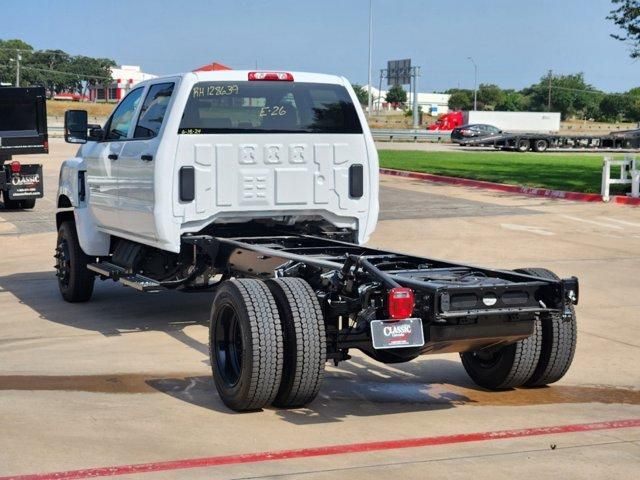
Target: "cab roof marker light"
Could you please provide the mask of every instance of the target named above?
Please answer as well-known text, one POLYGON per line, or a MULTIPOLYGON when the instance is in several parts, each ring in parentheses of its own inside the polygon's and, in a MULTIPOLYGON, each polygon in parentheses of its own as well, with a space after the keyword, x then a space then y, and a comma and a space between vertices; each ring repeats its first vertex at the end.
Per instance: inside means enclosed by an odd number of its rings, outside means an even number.
POLYGON ((248 72, 248 80, 251 81, 294 81, 293 74, 286 72, 248 72))

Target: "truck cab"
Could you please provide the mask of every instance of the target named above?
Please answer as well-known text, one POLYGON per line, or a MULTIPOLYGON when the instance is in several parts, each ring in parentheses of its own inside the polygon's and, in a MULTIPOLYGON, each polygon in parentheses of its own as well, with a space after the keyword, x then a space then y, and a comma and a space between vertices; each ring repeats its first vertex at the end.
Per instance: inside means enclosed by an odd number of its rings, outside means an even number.
POLYGON ((375 147, 361 111, 355 108, 356 97, 348 81, 338 76, 291 72, 218 71, 192 73, 155 79, 136 85, 120 103, 102 128, 93 128, 90 135, 82 135, 88 125, 73 120, 73 114, 82 119, 82 113, 69 112, 66 140, 83 143, 75 158, 66 161, 62 167, 59 205, 72 205, 92 224, 92 228, 78 232, 81 247, 90 255, 107 255, 112 238, 121 238, 173 253, 180 252, 182 235, 199 232, 208 226, 253 221, 286 225, 330 226, 351 232, 353 239, 361 244, 368 239, 377 221, 378 160, 375 147), (78 177, 84 180, 83 196, 78 190, 78 177))

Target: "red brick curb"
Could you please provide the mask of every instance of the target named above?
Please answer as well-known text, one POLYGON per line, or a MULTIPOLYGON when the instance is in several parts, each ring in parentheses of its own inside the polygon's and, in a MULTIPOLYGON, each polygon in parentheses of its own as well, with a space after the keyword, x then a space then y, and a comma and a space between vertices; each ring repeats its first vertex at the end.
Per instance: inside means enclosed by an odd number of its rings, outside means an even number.
MULTIPOLYGON (((588 202, 602 202, 602 197, 600 194, 572 192, 507 184, 453 177, 432 174, 398 170, 384 168, 380 168, 380 173, 390 175, 447 184, 467 186, 495 190, 510 193, 568 200, 588 202)), ((630 205, 640 205, 640 198, 634 198, 623 196, 611 196, 611 203, 630 205)))

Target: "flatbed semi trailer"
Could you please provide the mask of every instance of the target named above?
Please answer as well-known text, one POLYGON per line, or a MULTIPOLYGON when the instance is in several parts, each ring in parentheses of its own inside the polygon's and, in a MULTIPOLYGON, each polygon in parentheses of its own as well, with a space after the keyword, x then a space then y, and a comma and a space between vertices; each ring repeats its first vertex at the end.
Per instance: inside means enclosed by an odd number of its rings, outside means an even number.
POLYGON ((544 152, 550 149, 571 149, 624 150, 635 150, 640 148, 640 129, 635 129, 610 133, 605 135, 582 135, 560 134, 530 133, 510 133, 504 132, 487 137, 473 138, 466 138, 457 142, 470 146, 492 146, 497 149, 515 150, 522 152, 530 151, 539 152, 544 152))

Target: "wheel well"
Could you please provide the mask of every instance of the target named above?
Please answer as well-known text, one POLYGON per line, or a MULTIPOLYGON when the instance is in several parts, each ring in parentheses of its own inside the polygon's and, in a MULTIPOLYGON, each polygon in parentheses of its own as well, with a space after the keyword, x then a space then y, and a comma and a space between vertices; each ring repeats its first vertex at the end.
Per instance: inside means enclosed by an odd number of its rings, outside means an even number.
POLYGON ((56 213, 56 228, 59 229, 61 224, 66 221, 70 221, 74 223, 75 219, 73 211, 62 211, 56 213))
POLYGON ((68 208, 72 207, 72 205, 70 199, 65 195, 60 195, 58 198, 57 207, 60 208, 68 208))

